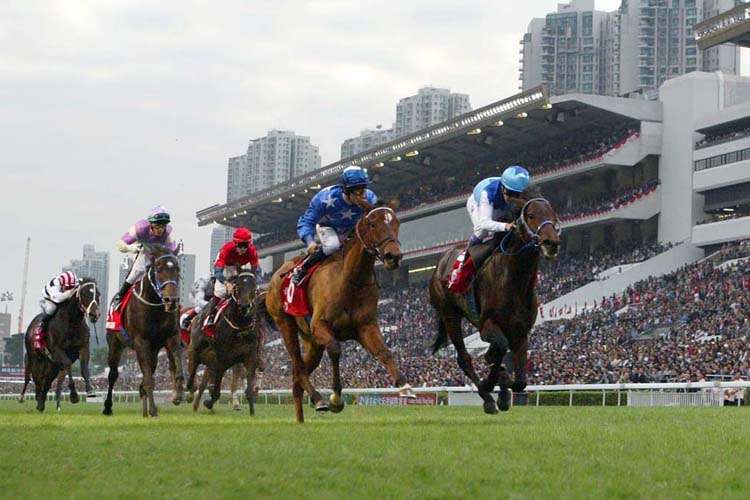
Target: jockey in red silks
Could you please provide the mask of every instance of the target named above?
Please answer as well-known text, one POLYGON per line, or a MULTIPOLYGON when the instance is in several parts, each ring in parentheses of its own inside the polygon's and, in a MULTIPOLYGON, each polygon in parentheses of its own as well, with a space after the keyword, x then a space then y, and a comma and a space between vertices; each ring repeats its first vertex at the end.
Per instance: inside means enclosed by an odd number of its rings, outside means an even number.
POLYGON ((221 249, 216 259, 214 267, 214 275, 216 279, 214 286, 213 296, 209 302, 209 309, 207 313, 207 318, 204 328, 210 329, 215 325, 216 319, 215 315, 216 307, 221 301, 231 295, 233 286, 231 280, 238 275, 242 266, 249 264, 256 276, 256 281, 260 279, 260 272, 258 252, 252 241, 251 231, 246 227, 240 227, 233 233, 233 239, 225 244, 221 249))
POLYGON ((45 285, 40 305, 42 309, 42 316, 39 325, 35 328, 33 336, 33 346, 35 350, 44 353, 48 358, 52 359, 52 355, 48 349, 46 339, 49 323, 54 315, 59 305, 71 298, 75 293, 79 284, 79 280, 73 271, 66 271, 51 280, 45 285))
POLYGON ((117 243, 118 250, 123 253, 135 253, 136 257, 130 271, 118 293, 113 297, 111 306, 118 311, 122 299, 127 293, 135 282, 142 278, 147 268, 153 261, 147 247, 143 247, 142 244, 150 245, 159 244, 168 248, 174 253, 177 249, 177 243, 171 238, 172 228, 170 224, 171 217, 167 209, 162 206, 158 206, 152 209, 148 217, 135 223, 122 237, 117 243))
MULTIPOLYGON (((530 181, 529 171, 520 166, 511 166, 505 169, 501 177, 491 177, 483 179, 474 188, 472 193, 467 200, 466 207, 473 225, 473 233, 466 248, 491 240, 495 234, 512 231, 515 227, 514 223, 499 222, 499 219, 511 209, 513 204, 512 200, 520 198, 521 194, 527 189, 530 181)), ((451 273, 450 283, 456 282, 468 260, 468 255, 465 250, 459 257, 461 265, 451 273)), ((482 262, 472 262, 473 269, 477 269, 481 266, 482 262)))

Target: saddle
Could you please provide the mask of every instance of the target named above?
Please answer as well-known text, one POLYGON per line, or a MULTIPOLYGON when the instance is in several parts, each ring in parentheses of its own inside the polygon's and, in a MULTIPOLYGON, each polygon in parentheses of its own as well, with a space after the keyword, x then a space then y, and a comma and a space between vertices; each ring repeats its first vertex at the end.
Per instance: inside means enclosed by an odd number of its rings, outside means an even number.
POLYGON ((311 310, 307 296, 307 287, 311 277, 322 262, 315 264, 309 269, 305 278, 300 286, 295 286, 291 279, 294 270, 302 265, 305 259, 302 259, 283 277, 281 287, 282 308, 288 315, 305 317, 311 315, 311 310))
POLYGON ((200 318, 200 320, 203 323, 201 328, 202 332, 211 338, 215 338, 215 328, 219 321, 220 317, 229 304, 229 298, 223 300, 216 306, 216 310, 214 313, 215 320, 213 326, 207 326, 206 324, 211 316, 211 314, 204 314, 204 317, 200 318))
POLYGON ((124 312, 127 304, 132 296, 135 287, 131 287, 122 299, 119 310, 115 309, 111 303, 107 315, 107 320, 104 328, 109 331, 120 332, 122 333, 129 345, 130 343, 130 337, 122 325, 121 318, 122 313, 124 312))
POLYGON ((448 290, 454 293, 465 294, 473 282, 476 272, 497 247, 500 240, 496 237, 489 241, 471 246, 459 253, 453 265, 450 273, 446 278, 448 290))

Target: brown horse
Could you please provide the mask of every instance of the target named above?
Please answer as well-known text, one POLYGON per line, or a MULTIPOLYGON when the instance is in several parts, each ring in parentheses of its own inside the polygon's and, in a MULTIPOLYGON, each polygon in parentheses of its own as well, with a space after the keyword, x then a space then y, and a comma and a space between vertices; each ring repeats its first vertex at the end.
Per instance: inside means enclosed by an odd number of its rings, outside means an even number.
POLYGON ((474 283, 474 290, 479 317, 472 313, 465 296, 448 291, 446 281, 458 254, 464 247, 456 247, 448 251, 441 257, 430 283, 430 300, 438 315, 438 334, 432 347, 436 353, 449 339, 456 349, 458 365, 476 386, 484 402, 484 412, 492 414, 509 409, 509 393, 510 379, 502 363, 508 349, 512 352, 515 376, 513 391, 522 391, 526 385, 526 365, 529 333, 536 320, 538 305, 535 289, 536 277, 541 255, 549 259, 556 258, 560 244, 560 226, 556 213, 546 199, 539 197, 526 200, 516 222, 516 228, 501 239, 498 234, 492 243, 493 252, 477 272, 474 283), (487 378, 480 381, 464 343, 461 328, 462 318, 466 318, 479 330, 481 339, 490 344, 485 358, 490 367, 487 378), (491 393, 499 381, 500 391, 496 407, 491 393))
MULTIPOLYGON (((227 369, 239 363, 245 367, 247 380, 246 394, 249 404, 250 415, 254 415, 254 401, 252 389, 260 354, 261 337, 258 318, 258 307, 266 307, 262 300, 256 299, 257 286, 254 274, 248 271, 243 271, 235 278, 233 290, 226 308, 220 313, 215 325, 215 335, 213 339, 203 334, 202 327, 205 311, 191 322, 191 341, 188 350, 188 366, 189 374, 187 384, 189 402, 193 399, 195 373, 200 364, 205 364, 206 368, 201 387, 200 395, 209 379, 212 384, 209 400, 204 401, 204 406, 210 410, 220 398, 222 380, 227 369)), ((197 411, 201 395, 194 402, 194 410, 197 411)))
MULTIPOLYGON (((82 372, 88 393, 93 393, 88 368, 90 331, 85 321, 86 317, 94 324, 100 316, 99 302, 100 296, 95 281, 91 279, 83 279, 78 286, 75 294, 68 300, 61 304, 49 324, 47 334, 49 349, 52 354, 52 361, 33 348, 33 333, 41 318, 41 314, 32 320, 25 334, 25 382, 19 400, 23 402, 28 383, 33 377, 38 411, 43 413, 48 393, 52 383, 60 373, 64 376, 70 370, 72 363, 80 359, 82 372)), ((78 397, 71 377, 71 402, 78 402, 78 397)))
POLYGON ((385 344, 377 322, 378 289, 374 269, 376 259, 381 260, 387 270, 398 269, 402 254, 398 239, 399 223, 393 206, 373 206, 360 200, 359 203, 365 212, 340 252, 326 259, 309 279, 306 292, 313 312, 309 325, 305 318, 288 315, 283 309, 281 291, 282 279, 302 257, 287 262, 274 273, 269 286, 266 302, 268 312, 278 327, 291 359, 294 397, 297 422, 303 422, 302 399, 303 390, 307 391, 316 410, 339 413, 344 407, 339 367, 342 341, 355 340, 387 368, 402 397, 415 398, 414 393, 395 363, 392 354, 385 344), (333 391, 327 404, 310 382, 310 376, 320 363, 324 349, 332 362, 333 380, 333 391), (300 351, 300 336, 304 345, 304 360, 300 351))
POLYGON ((178 285, 180 272, 178 259, 169 249, 161 245, 153 245, 143 250, 150 251, 153 261, 142 278, 133 287, 133 295, 122 311, 121 315, 123 328, 127 336, 121 331, 107 331, 107 340, 109 349, 108 362, 109 369, 107 397, 104 404, 103 414, 112 416, 112 394, 114 385, 119 376, 118 367, 123 350, 126 346, 134 349, 143 377, 139 390, 143 407, 143 416, 157 417, 158 413, 153 397, 154 385, 154 374, 157 366, 158 354, 162 347, 166 347, 174 385, 173 404, 179 405, 184 399, 183 349, 178 326, 179 304, 179 289, 178 285))

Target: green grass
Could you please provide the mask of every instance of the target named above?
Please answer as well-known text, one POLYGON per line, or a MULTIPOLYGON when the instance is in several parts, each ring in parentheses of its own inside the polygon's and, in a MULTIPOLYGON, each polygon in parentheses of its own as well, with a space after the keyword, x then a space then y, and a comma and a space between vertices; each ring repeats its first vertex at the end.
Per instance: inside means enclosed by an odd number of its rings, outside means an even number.
POLYGON ((255 418, 220 404, 213 415, 203 412, 195 416, 188 406, 160 405, 161 418, 149 420, 141 418, 139 404, 115 405, 115 417, 102 417, 100 404, 64 405, 62 413, 35 414, 33 403, 0 402, 0 498, 171 497, 408 498, 750 498, 750 412, 743 408, 671 409, 516 407, 504 414, 486 417, 479 408, 441 407, 347 407, 343 413, 316 415, 307 407, 305 425, 294 423, 292 406, 258 405, 255 418))

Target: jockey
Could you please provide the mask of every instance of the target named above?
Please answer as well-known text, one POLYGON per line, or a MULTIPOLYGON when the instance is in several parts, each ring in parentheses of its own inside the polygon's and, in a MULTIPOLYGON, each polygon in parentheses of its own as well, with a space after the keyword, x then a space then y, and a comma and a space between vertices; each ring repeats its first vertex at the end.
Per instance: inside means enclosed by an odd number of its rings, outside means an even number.
POLYGON ((171 237, 172 227, 169 223, 171 218, 167 209, 162 206, 157 206, 151 210, 148 217, 135 223, 122 237, 116 244, 119 251, 123 253, 136 253, 137 255, 129 273, 118 293, 112 298, 111 307, 118 311, 122 299, 127 293, 135 282, 145 275, 146 268, 152 263, 151 255, 141 245, 159 244, 168 248, 174 253, 177 249, 177 244, 171 237))
POLYGON ((233 240, 228 242, 221 248, 214 265, 214 276, 216 280, 214 285, 213 296, 210 301, 205 328, 210 328, 214 326, 216 320, 214 312, 219 302, 231 295, 233 286, 231 281, 238 275, 242 266, 249 264, 255 274, 257 282, 260 276, 259 260, 257 250, 252 241, 251 231, 246 227, 239 227, 233 234, 233 240))
POLYGON ((364 213, 363 209, 355 203, 355 199, 363 199, 372 204, 378 203, 376 195, 366 187, 371 183, 366 170, 357 166, 350 166, 343 170, 339 184, 324 188, 313 197, 307 210, 298 220, 297 231, 300 238, 307 246, 308 255, 303 264, 295 269, 292 276, 292 281, 296 286, 301 283, 311 267, 337 251, 348 234, 357 223, 364 213), (316 244, 314 238, 316 232, 321 244, 316 244))
POLYGON ((511 166, 505 169, 501 177, 490 177, 478 182, 467 201, 467 209, 473 225, 473 233, 467 246, 472 246, 492 238, 495 233, 512 231, 515 227, 514 223, 499 222, 498 220, 512 205, 512 200, 520 198, 522 193, 527 189, 530 181, 530 174, 525 168, 518 166, 511 166))
POLYGON ((42 316, 39 325, 35 328, 33 338, 33 346, 35 350, 42 352, 52 360, 52 356, 47 347, 46 339, 49 323, 54 315, 59 305, 71 298, 76 291, 79 283, 79 280, 73 271, 66 271, 49 281, 44 287, 42 299, 40 303, 42 310, 42 316))
POLYGON ((203 308, 207 305, 209 300, 213 297, 213 293, 215 278, 212 276, 208 277, 201 277, 195 281, 190 293, 194 306, 181 316, 180 321, 180 327, 184 330, 189 330, 192 319, 199 314, 203 308))

